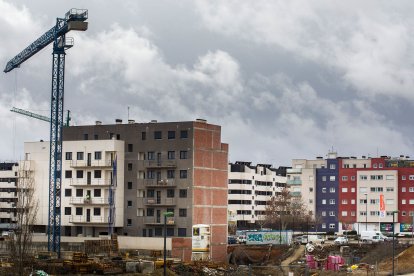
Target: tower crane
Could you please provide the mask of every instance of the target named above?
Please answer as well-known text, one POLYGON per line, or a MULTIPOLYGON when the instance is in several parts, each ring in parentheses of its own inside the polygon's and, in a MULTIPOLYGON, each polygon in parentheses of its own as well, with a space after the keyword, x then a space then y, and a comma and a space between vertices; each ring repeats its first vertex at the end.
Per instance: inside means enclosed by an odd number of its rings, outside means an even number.
POLYGON ((5 73, 17 68, 24 62, 48 45, 53 42, 53 55, 51 100, 50 123, 50 148, 49 171, 49 203, 48 226, 47 232, 48 236, 48 250, 55 252, 60 256, 61 224, 61 193, 62 161, 62 139, 63 117, 64 93, 65 52, 65 50, 73 47, 73 38, 65 37, 70 30, 86 31, 88 26, 88 22, 84 22, 88 19, 88 11, 84 9, 71 9, 66 13, 64 18, 57 18, 56 23, 53 27, 32 43, 8 62, 4 70, 5 73))
MULTIPOLYGON (((47 122, 51 123, 51 119, 49 117, 34 113, 29 111, 14 107, 13 107, 9 110, 12 112, 13 112, 27 116, 33 118, 47 122)), ((64 126, 69 126, 69 123, 71 119, 70 114, 70 110, 67 110, 66 123, 65 122, 64 126)))

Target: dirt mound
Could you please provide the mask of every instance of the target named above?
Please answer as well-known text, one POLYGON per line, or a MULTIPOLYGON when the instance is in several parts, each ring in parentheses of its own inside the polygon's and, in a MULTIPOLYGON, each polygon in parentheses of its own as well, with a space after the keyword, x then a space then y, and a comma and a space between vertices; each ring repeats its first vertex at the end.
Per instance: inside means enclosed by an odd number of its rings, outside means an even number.
MULTIPOLYGON (((413 273, 414 271, 414 246, 411 246, 401 252, 401 248, 400 247, 396 248, 395 258, 394 265, 396 274, 401 273, 413 273)), ((379 264, 379 270, 387 271, 391 271, 392 269, 392 256, 387 258, 384 261, 379 264)), ((392 254, 392 248, 387 252, 392 254)))

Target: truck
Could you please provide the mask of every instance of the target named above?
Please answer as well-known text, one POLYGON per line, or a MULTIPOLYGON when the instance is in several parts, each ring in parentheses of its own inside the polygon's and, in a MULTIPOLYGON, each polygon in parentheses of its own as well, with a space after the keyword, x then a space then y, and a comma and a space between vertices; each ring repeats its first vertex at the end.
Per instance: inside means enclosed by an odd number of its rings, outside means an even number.
POLYGON ((360 236, 360 240, 363 242, 377 243, 380 242, 389 241, 390 239, 390 238, 385 236, 379 231, 361 231, 360 236))
POLYGON ((325 240, 323 236, 321 235, 309 234, 311 235, 303 235, 301 239, 301 243, 304 244, 306 244, 310 242, 317 244, 324 244, 325 242, 325 240))

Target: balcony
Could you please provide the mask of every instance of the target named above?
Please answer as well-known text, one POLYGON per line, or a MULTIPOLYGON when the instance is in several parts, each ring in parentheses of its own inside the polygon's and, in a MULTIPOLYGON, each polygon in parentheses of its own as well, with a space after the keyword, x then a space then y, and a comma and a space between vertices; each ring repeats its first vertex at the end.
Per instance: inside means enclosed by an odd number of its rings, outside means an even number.
POLYGON ((71 160, 70 162, 70 166, 74 168, 83 168, 87 167, 102 168, 112 168, 112 161, 110 160, 93 160, 89 161, 83 160, 71 160))
MULTIPOLYGON (((157 225, 163 225, 164 223, 164 219, 161 215, 161 217, 157 217, 153 216, 154 217, 144 217, 144 224, 157 225)), ((175 218, 173 217, 167 217, 167 225, 175 225, 175 218)))
POLYGON ((143 161, 143 166, 147 168, 173 168, 177 167, 177 161, 175 160, 162 159, 160 160, 147 160, 143 161))
POLYGON ((176 204, 176 202, 174 198, 146 198, 144 199, 144 203, 145 205, 160 206, 175 206, 176 204))
POLYGON ((70 186, 91 186, 104 187, 109 186, 111 185, 111 181, 106 179, 90 179, 89 181, 86 179, 76 179, 72 178, 71 180, 70 178, 70 186))
POLYGON ((108 220, 108 218, 103 216, 90 216, 76 215, 72 215, 71 217, 70 215, 69 222, 72 223, 80 223, 101 224, 105 224, 109 223, 108 220))
POLYGON ((89 199, 81 197, 71 197, 70 202, 71 204, 78 205, 108 205, 109 203, 108 199, 106 198, 91 198, 89 199))
POLYGON ((301 196, 301 192, 290 192, 290 195, 294 197, 300 197, 301 196))
POLYGON ((291 180, 287 180, 287 185, 301 185, 302 183, 301 179, 295 179, 291 180))
POLYGON ((176 187, 176 183, 175 183, 174 179, 165 179, 161 180, 151 179, 146 179, 144 180, 144 184, 146 187, 163 188, 169 188, 176 187))
POLYGON ((289 174, 301 174, 302 170, 301 168, 290 168, 292 169, 287 169, 286 173, 289 174))

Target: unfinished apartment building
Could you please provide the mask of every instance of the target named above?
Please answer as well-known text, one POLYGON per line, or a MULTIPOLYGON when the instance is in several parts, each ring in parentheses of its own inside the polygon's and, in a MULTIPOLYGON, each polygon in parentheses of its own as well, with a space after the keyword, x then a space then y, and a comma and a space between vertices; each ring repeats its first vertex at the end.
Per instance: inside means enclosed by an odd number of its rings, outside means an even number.
MULTIPOLYGON (((174 216, 168 218, 166 235, 173 238, 173 256, 176 248, 180 248, 180 256, 187 260, 191 250, 192 225, 197 224, 206 224, 211 226, 211 259, 225 260, 227 240, 227 213, 228 145, 221 142, 221 126, 209 124, 204 120, 181 122, 162 122, 136 123, 130 120, 127 124, 117 119, 115 124, 105 125, 98 121, 95 125, 83 126, 73 126, 64 128, 63 136, 64 144, 63 148, 64 154, 68 151, 75 155, 82 155, 87 160, 89 155, 93 160, 94 151, 88 150, 83 144, 92 144, 102 140, 119 141, 124 142, 123 155, 123 165, 118 170, 118 175, 123 175, 117 184, 117 195, 122 191, 122 197, 115 202, 121 205, 115 209, 116 217, 122 217, 122 226, 114 228, 119 235, 147 237, 163 237, 164 212, 173 212, 174 216), (76 141, 69 148, 65 144, 76 141)), ((87 178, 90 167, 87 163, 78 166, 71 176, 75 178, 74 173, 87 178), (79 170, 85 170, 82 174, 79 170)), ((61 206, 68 207, 77 202, 63 201, 61 206)), ((62 225, 74 225, 77 221, 62 221, 62 225)), ((87 226, 89 222, 83 221, 82 226, 87 226)), ((97 235, 99 231, 89 232, 90 234, 97 235)), ((71 196, 78 191, 72 189, 71 196)))

